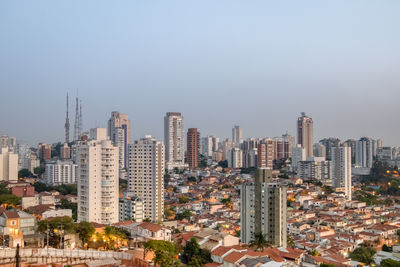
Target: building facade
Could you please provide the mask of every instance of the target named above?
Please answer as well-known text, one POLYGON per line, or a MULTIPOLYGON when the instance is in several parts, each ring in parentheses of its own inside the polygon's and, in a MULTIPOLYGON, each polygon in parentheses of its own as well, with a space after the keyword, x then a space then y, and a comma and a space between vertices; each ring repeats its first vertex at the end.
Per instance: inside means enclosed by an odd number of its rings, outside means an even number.
POLYGON ((129 192, 140 199, 143 203, 143 216, 154 222, 162 221, 164 213, 164 181, 165 163, 164 144, 149 136, 145 136, 144 138, 134 141, 134 143, 128 146, 129 152, 129 162, 128 166, 129 184, 129 192))
POLYGON ((115 147, 107 137, 105 128, 96 128, 90 130, 90 139, 86 141, 79 141, 76 150, 76 163, 78 166, 77 176, 78 194, 78 221, 82 221, 95 222, 103 224, 110 224, 118 222, 118 201, 119 187, 118 172, 119 168, 118 153, 118 147, 115 147))
POLYGON ((197 168, 199 164, 200 151, 200 134, 197 130, 197 128, 190 128, 188 129, 187 138, 187 154, 186 156, 189 167, 191 169, 197 168))
POLYGON ((272 182, 272 170, 264 168, 262 169, 258 169, 255 179, 255 183, 246 183, 242 185, 241 192, 241 214, 240 218, 241 230, 241 243, 249 243, 254 240, 255 234, 262 232, 262 233, 266 234, 266 239, 273 245, 281 247, 287 247, 287 235, 286 202, 287 196, 286 187, 282 186, 277 183, 272 182))
POLYGON ((185 137, 184 132, 184 118, 181 113, 177 112, 168 112, 164 118, 164 132, 165 152, 165 156, 166 164, 168 169, 180 168, 184 168, 186 166, 184 160, 185 149, 184 144, 185 137))
POLYGON ((0 181, 17 181, 18 179, 18 154, 11 152, 8 147, 2 147, 0 151, 0 181))
POLYGON ((297 123, 297 144, 299 144, 305 149, 306 157, 313 157, 313 121, 311 117, 306 116, 304 112, 302 112, 301 117, 298 118, 297 123))
POLYGON ((352 181, 351 158, 351 147, 332 147, 332 174, 333 180, 332 185, 336 188, 343 188, 345 193, 346 199, 351 200, 352 198, 352 181))
POLYGON ((58 161, 50 162, 46 163, 44 176, 47 183, 47 184, 57 186, 57 185, 68 184, 75 184, 76 182, 77 170, 77 164, 74 164, 73 161, 69 160, 56 160, 58 161))

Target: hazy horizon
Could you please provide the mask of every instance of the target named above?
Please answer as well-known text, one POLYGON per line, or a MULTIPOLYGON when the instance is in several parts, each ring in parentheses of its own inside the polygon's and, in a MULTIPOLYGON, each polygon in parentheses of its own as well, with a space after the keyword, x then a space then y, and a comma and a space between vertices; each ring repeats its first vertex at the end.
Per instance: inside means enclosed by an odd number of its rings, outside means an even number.
POLYGON ((244 137, 276 137, 287 131, 294 136, 297 117, 304 111, 314 120, 314 142, 326 137, 337 137, 343 140, 365 136, 383 139, 385 145, 400 146, 398 121, 400 90, 400 70, 399 1, 317 1, 226 1, 120 1, 111 3, 107 1, 1 1, 0 6, 0 77, 1 103, 0 134, 5 133, 34 145, 40 142, 52 143, 64 140, 65 106, 66 93, 70 94, 70 120, 72 137, 74 121, 74 99, 78 91, 83 104, 83 130, 95 127, 105 127, 112 110, 129 114, 132 125, 132 141, 148 134, 163 140, 163 117, 167 111, 180 111, 185 118, 185 128, 197 127, 202 135, 215 135, 221 138, 231 137, 231 129, 235 124, 242 127, 244 137))

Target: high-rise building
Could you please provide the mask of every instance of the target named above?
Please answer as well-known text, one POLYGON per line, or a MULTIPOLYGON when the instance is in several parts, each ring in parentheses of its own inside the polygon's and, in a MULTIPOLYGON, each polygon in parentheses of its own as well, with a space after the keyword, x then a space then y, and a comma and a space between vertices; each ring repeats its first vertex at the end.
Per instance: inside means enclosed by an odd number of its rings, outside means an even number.
POLYGON ((356 156, 356 145, 357 141, 353 139, 350 139, 346 140, 343 144, 344 146, 351 147, 351 160, 352 164, 355 164, 356 160, 355 162, 356 156))
POLYGON ((276 144, 275 151, 276 159, 278 160, 287 159, 291 157, 292 147, 293 149, 294 143, 294 137, 286 133, 287 134, 282 135, 282 137, 278 137, 274 138, 275 144, 276 144))
POLYGON ((0 148, 8 148, 10 152, 15 152, 17 145, 17 141, 15 137, 10 137, 6 134, 2 134, 2 136, 0 136, 0 148))
POLYGON ((235 147, 231 149, 228 156, 228 167, 231 168, 241 168, 243 167, 242 150, 236 147, 235 147))
POLYGON ((178 112, 167 112, 164 118, 164 131, 165 153, 165 157, 167 168, 170 170, 176 168, 180 169, 186 167, 184 160, 184 151, 185 153, 184 142, 185 138, 184 131, 184 117, 178 112))
POLYGON ((200 144, 200 134, 197 130, 197 128, 189 128, 187 134, 187 162, 189 166, 190 170, 198 167, 199 162, 200 150, 199 152, 200 144))
POLYGON ((234 145, 239 146, 239 144, 243 141, 242 130, 240 126, 239 125, 235 125, 232 129, 232 143, 233 141, 234 145))
POLYGON ((373 148, 372 139, 368 137, 361 137, 356 143, 356 158, 355 158, 357 167, 366 168, 371 168, 373 163, 373 152, 372 154, 373 148))
POLYGON ((257 167, 257 163, 258 145, 263 141, 258 138, 249 138, 245 140, 244 140, 241 146, 243 151, 243 166, 246 168, 257 167))
POLYGON ((326 153, 327 154, 322 156, 326 158, 326 160, 331 160, 331 156, 332 154, 331 149, 334 147, 340 147, 342 144, 340 139, 332 137, 329 138, 325 138, 319 141, 319 143, 325 146, 326 153))
POLYGON ((241 243, 248 243, 254 240, 255 234, 262 232, 262 233, 266 234, 266 239, 273 245, 281 247, 287 247, 287 239, 286 200, 287 198, 286 187, 279 185, 278 183, 272 182, 272 170, 264 168, 258 169, 255 178, 255 183, 246 183, 242 185, 241 192, 241 214, 240 218, 241 230, 241 243))
POLYGON ((123 198, 119 198, 119 221, 129 220, 133 220, 136 222, 142 222, 144 218, 143 217, 143 204, 142 200, 137 197, 131 192, 125 192, 123 198))
POLYGON ((144 138, 134 141, 134 143, 128 146, 129 152, 129 162, 128 166, 129 182, 129 191, 143 202, 143 216, 154 222, 158 222, 163 220, 164 208, 164 179, 165 163, 164 144, 149 136, 145 136, 144 138))
POLYGON ((228 160, 229 156, 229 154, 232 148, 233 148, 233 144, 232 141, 228 138, 222 142, 222 146, 223 160, 228 160))
POLYGON ((315 157, 322 157, 326 158, 326 147, 323 145, 319 143, 315 143, 313 146, 314 154, 315 157))
POLYGON ((376 140, 377 148, 377 149, 382 148, 384 146, 383 139, 378 139, 376 140))
POLYGON ((41 142, 38 146, 38 151, 37 149, 38 157, 41 159, 46 161, 50 159, 51 159, 51 149, 52 149, 50 144, 42 143, 41 142))
POLYGON ((218 151, 219 147, 219 138, 218 138, 214 136, 208 136, 201 138, 201 154, 208 157, 212 157, 213 152, 214 152, 218 151))
POLYGON ((304 147, 303 147, 299 144, 294 147, 293 146, 292 153, 292 160, 291 164, 294 169, 297 169, 299 165, 300 162, 305 160, 306 158, 306 153, 304 147))
POLYGON ((120 169, 126 168, 128 158, 127 149, 128 145, 131 141, 131 127, 129 118, 127 114, 120 113, 117 111, 113 111, 109 120, 108 121, 108 129, 107 127, 108 135, 115 146, 119 147, 120 153, 119 157, 120 159, 120 169))
POLYGON ((76 182, 77 168, 77 164, 75 164, 70 160, 59 160, 55 161, 46 163, 45 167, 45 171, 44 175, 46 183, 53 186, 53 185, 58 186, 56 185, 69 184, 75 184, 76 182))
POLYGON ((352 200, 352 181, 351 158, 351 147, 333 147, 332 150, 332 181, 332 185, 336 188, 343 188, 345 195, 348 200, 352 200))
POLYGON ((257 166, 260 168, 268 168, 272 170, 273 168, 273 161, 274 163, 276 153, 275 152, 276 142, 272 139, 266 138, 258 145, 257 156, 257 166))
POLYGON ((298 171, 298 175, 301 179, 306 180, 317 180, 322 182, 326 182, 326 184, 330 182, 332 178, 332 170, 331 161, 327 161, 326 162, 325 157, 312 157, 314 158, 309 158, 308 157, 306 161, 300 161, 299 164, 298 171))
POLYGON ((18 154, 11 152, 8 147, 2 147, 0 150, 1 154, 0 155, 0 181, 17 181, 18 179, 18 154))
POLYGON ((60 148, 60 158, 63 159, 70 159, 71 157, 71 150, 69 146, 68 147, 68 143, 63 143, 65 144, 61 147, 60 148))
POLYGON ((79 141, 76 147, 76 163, 78 166, 77 176, 78 198, 78 221, 82 221, 95 222, 103 224, 109 224, 118 222, 119 210, 118 211, 119 197, 119 184, 118 173, 119 167, 118 150, 107 137, 106 128, 96 128, 90 130, 90 139, 79 141))
POLYGON ((313 157, 313 121, 311 117, 306 116, 304 112, 301 113, 302 116, 298 118, 297 123, 297 137, 298 139, 297 144, 299 144, 305 149, 306 157, 313 157))

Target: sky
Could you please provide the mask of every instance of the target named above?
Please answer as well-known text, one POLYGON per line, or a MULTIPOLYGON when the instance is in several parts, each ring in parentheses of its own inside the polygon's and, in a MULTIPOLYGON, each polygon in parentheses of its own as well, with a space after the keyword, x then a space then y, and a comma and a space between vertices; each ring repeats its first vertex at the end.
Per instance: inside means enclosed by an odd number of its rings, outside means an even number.
MULTIPOLYGON (((315 141, 327 137, 334 136, 344 139, 365 136, 384 139, 386 145, 400 145, 399 101, 400 97, 400 15, 400 1, 396 0, 303 0, 257 1, 221 0, 105 1, 95 0, 43 1, 19 1, 5 0, 0 3, 0 133, 7 133, 31 144, 42 142, 52 143, 64 140, 65 100, 67 91, 73 99, 78 93, 83 105, 83 125, 85 130, 94 127, 106 127, 111 110, 129 114, 132 125, 133 140, 148 134, 163 139, 163 117, 167 111, 183 112, 186 128, 197 127, 202 135, 216 135, 222 138, 230 137, 232 125, 242 126, 244 137, 275 137, 287 132, 295 136, 296 119, 303 111, 313 118, 315 141)), ((73 129, 74 119, 74 106, 70 105, 70 121, 73 129)))

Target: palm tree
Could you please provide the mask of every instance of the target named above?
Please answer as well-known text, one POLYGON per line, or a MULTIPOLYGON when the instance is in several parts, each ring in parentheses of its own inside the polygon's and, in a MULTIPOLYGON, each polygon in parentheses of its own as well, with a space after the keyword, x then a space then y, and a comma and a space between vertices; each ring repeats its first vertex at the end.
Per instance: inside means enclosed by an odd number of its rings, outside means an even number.
POLYGON ((256 247, 256 251, 264 251, 264 247, 270 247, 271 245, 271 244, 266 238, 266 234, 265 234, 261 232, 257 232, 259 233, 255 233, 254 238, 255 239, 251 241, 249 245, 251 247, 256 247))

